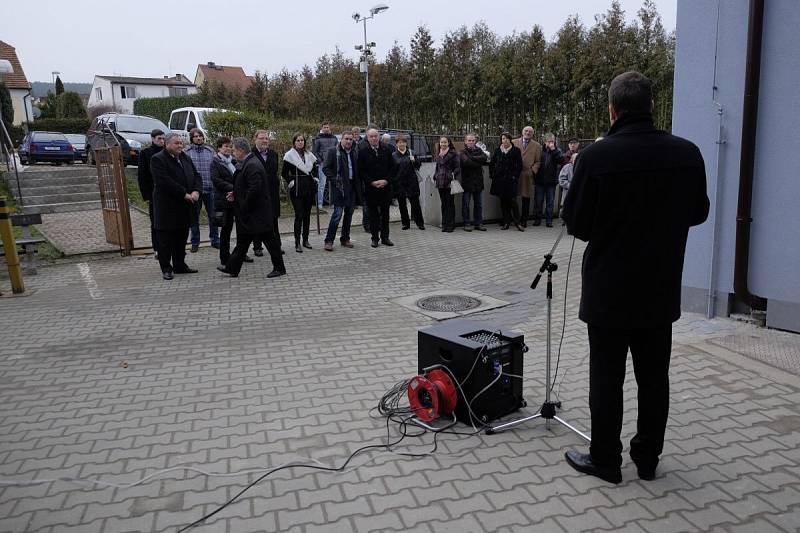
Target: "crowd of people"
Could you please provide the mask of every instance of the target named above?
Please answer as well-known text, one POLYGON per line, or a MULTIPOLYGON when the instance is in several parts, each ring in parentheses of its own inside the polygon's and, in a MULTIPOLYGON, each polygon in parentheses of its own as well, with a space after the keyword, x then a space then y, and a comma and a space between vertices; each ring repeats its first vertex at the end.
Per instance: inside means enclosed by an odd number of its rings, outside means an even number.
MULTIPOLYGON (((265 247, 274 266, 268 277, 277 277, 286 273, 278 224, 280 213, 280 179, 284 181, 294 212, 294 250, 298 253, 314 248, 309 241, 311 214, 314 205, 322 207, 326 190, 332 211, 324 242, 324 251, 333 251, 337 236, 342 247, 353 248, 350 234, 355 206, 362 206, 364 230, 371 235, 371 247, 392 246, 389 222, 390 207, 395 200, 400 210, 402 231, 410 229, 412 221, 420 231, 426 229, 421 204, 421 159, 412 151, 407 135, 382 135, 370 126, 362 139, 360 128, 353 128, 335 136, 326 122, 312 144, 301 132, 292 136, 290 149, 281 157, 271 148, 270 134, 265 130, 256 131, 252 139, 219 137, 211 148, 201 129, 191 129, 189 145, 185 147, 181 135, 155 130, 151 131, 152 144, 142 152, 137 175, 142 196, 149 204, 152 243, 165 280, 173 279, 174 275, 197 272, 185 263, 187 234, 191 252, 198 252, 200 240, 200 214, 204 207, 208 217, 210 245, 219 250, 220 271, 236 278, 244 262, 254 261, 247 253, 252 243, 254 256, 263 256, 265 247), (231 233, 236 226, 236 246, 231 252, 231 233)), ((484 167, 488 166, 491 183, 490 193, 500 199, 502 213, 501 230, 514 227, 523 232, 531 215, 531 196, 533 200, 533 224, 552 227, 556 186, 568 190, 578 146, 578 139, 569 139, 569 151, 561 153, 552 134, 544 134, 544 146, 535 141, 533 128, 527 125, 518 139, 506 131, 494 153, 489 153, 473 133, 465 134, 460 152, 448 135, 440 136, 433 158, 435 165, 431 178, 441 200, 441 232, 455 231, 456 197, 460 195, 464 231, 486 231, 483 218, 484 167)))

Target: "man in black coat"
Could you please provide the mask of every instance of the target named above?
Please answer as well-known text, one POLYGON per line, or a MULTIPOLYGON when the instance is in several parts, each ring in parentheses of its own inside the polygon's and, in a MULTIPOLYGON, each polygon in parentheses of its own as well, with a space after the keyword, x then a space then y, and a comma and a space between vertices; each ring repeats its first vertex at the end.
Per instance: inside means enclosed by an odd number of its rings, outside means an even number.
POLYGON ((267 180, 263 165, 258 156, 252 153, 248 141, 243 138, 238 138, 233 141, 235 159, 239 162, 234 177, 234 188, 233 192, 237 239, 237 244, 226 265, 216 267, 222 272, 234 277, 238 276, 245 258, 246 253, 255 238, 264 243, 272 261, 273 269, 266 278, 273 278, 285 275, 286 271, 280 249, 280 245, 273 230, 272 202, 266 186, 267 180))
POLYGON ((541 155, 541 163, 537 174, 534 180, 534 226, 540 226, 542 217, 542 207, 544 203, 544 213, 547 227, 553 227, 552 223, 554 208, 555 191, 558 184, 558 177, 563 154, 560 149, 556 146, 555 137, 552 133, 546 133, 544 137, 544 144, 541 155))
POLYGON ((148 213, 151 225, 151 245, 156 255, 158 250, 156 232, 154 224, 153 203, 152 199, 153 191, 153 182, 150 167, 150 161, 153 155, 159 152, 163 149, 165 140, 164 133, 161 129, 153 129, 151 132, 151 145, 141 151, 138 163, 137 174, 137 179, 141 195, 144 200, 148 202, 148 213))
POLYGON ((609 86, 610 129, 606 137, 582 151, 575 165, 573 180, 565 202, 563 216, 569 233, 588 242, 583 259, 580 319, 587 323, 590 348, 590 380, 591 442, 589 455, 568 450, 566 460, 577 470, 617 484, 621 481, 622 445, 620 438, 627 353, 631 351, 638 390, 638 421, 630 452, 641 479, 652 480, 663 446, 669 403, 669 365, 671 345, 671 324, 679 318, 683 262, 689 227, 705 222, 709 209, 704 164, 700 151, 692 142, 655 129, 652 117, 652 83, 638 72, 627 72, 616 77, 609 86))
MULTIPOLYGON (((280 234, 278 222, 280 214, 280 180, 278 174, 278 154, 270 148, 270 141, 269 133, 265 130, 257 130, 254 136, 254 145, 252 151, 263 164, 267 181, 267 192, 270 199, 271 206, 271 210, 273 217, 273 231, 277 239, 280 247, 280 234)), ((253 243, 254 254, 259 257, 263 256, 263 244, 260 240, 256 239, 253 243)))
POLYGON ((477 139, 475 133, 469 133, 464 136, 464 148, 460 154, 460 158, 462 185, 464 191, 462 199, 462 215, 465 231, 473 231, 472 223, 476 231, 487 231, 482 224, 482 192, 484 188, 484 178, 483 167, 488 165, 488 155, 484 150, 477 146, 477 139), (470 199, 473 203, 473 219, 470 218, 470 199))
POLYGON ((393 242, 389 238, 389 211, 392 198, 392 189, 390 185, 391 165, 391 155, 389 149, 380 142, 380 136, 378 130, 370 127, 367 132, 367 142, 360 148, 358 157, 359 173, 364 186, 366 202, 369 212, 372 240, 371 247, 377 248, 380 242, 387 246, 394 246, 393 242))
POLYGON ((195 273, 198 271, 188 267, 185 261, 185 249, 188 232, 193 219, 194 205, 199 200, 202 187, 202 179, 191 160, 183 151, 183 141, 179 135, 170 132, 165 139, 165 148, 150 159, 150 166, 153 183, 154 223, 157 232, 158 256, 164 280, 173 280, 173 274, 195 273))

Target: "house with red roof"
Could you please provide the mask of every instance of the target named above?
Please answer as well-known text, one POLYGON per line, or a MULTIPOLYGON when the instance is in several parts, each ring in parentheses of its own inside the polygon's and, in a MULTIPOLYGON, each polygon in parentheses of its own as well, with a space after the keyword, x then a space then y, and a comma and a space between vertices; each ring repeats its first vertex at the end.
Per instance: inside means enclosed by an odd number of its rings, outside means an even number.
POLYGON ((11 96, 14 113, 13 124, 19 125, 25 122, 29 122, 33 121, 33 115, 31 89, 31 85, 27 79, 14 47, 0 39, 0 59, 9 61, 13 69, 13 73, 0 73, 0 82, 4 83, 9 90, 11 96))

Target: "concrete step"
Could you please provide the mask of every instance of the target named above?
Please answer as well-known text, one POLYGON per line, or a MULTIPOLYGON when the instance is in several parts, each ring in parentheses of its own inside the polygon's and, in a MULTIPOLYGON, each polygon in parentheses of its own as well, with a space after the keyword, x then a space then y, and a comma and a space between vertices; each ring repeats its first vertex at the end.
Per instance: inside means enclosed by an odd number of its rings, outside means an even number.
POLYGON ((24 167, 24 170, 19 171, 20 180, 24 177, 39 178, 47 178, 51 177, 56 178, 79 177, 92 176, 97 177, 97 171, 95 167, 82 167, 76 168, 73 166, 67 168, 61 167, 50 167, 46 166, 40 167, 36 166, 34 167, 24 167))
MULTIPOLYGON (((72 187, 76 186, 87 187, 94 187, 94 189, 99 189, 99 184, 96 178, 94 180, 78 177, 73 178, 67 178, 58 180, 48 179, 36 179, 20 180, 20 185, 23 192, 42 187, 72 187)), ((6 181, 8 188, 16 193, 17 190, 17 183, 15 179, 11 179, 6 181)))
MULTIPOLYGON (((22 184, 22 192, 25 197, 61 194, 88 193, 99 193, 99 187, 97 183, 69 184, 65 185, 61 184, 44 183, 31 186, 27 184, 22 184)), ((8 188, 16 196, 18 196, 16 184, 8 188)))
POLYGON ((43 213, 41 214, 68 212, 82 211, 97 210, 101 209, 101 204, 99 200, 97 201, 90 201, 63 203, 39 204, 26 204, 24 208, 24 213, 43 213))
POLYGON ((98 191, 94 192, 61 193, 35 196, 26 194, 23 197, 25 205, 54 204, 67 203, 78 203, 88 201, 100 201, 100 196, 98 191))

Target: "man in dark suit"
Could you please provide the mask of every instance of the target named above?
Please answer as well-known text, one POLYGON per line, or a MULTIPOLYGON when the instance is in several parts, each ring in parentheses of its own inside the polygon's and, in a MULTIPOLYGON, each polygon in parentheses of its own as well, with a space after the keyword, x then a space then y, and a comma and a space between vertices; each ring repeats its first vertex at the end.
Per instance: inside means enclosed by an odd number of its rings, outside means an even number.
POLYGON ((266 278, 273 278, 285 275, 286 271, 280 249, 280 244, 273 230, 272 202, 267 189, 267 180, 263 165, 258 156, 251 151, 248 141, 242 137, 233 140, 234 156, 238 162, 234 178, 233 202, 236 222, 237 244, 226 265, 216 267, 222 272, 237 278, 247 251, 255 238, 264 243, 272 261, 273 269, 266 278))
POLYGON ((137 173, 137 179, 141 195, 144 200, 148 202, 148 213, 151 225, 151 245, 156 255, 158 250, 156 232, 154 224, 153 201, 153 181, 150 169, 150 161, 152 157, 163 149, 165 140, 164 132, 158 128, 151 131, 151 145, 141 151, 138 164, 137 173))
POLYGON ((355 207, 360 201, 360 188, 358 182, 357 160, 355 155, 356 149, 353 145, 353 137, 351 132, 346 131, 341 134, 341 140, 335 147, 328 150, 322 167, 330 185, 330 204, 334 211, 331 217, 325 239, 324 250, 333 252, 333 245, 340 221, 343 221, 340 244, 347 248, 353 248, 353 244, 350 239, 351 222, 355 207))
MULTIPOLYGON (((251 152, 258 156, 264 167, 267 181, 267 192, 270 199, 271 206, 271 210, 273 217, 273 231, 280 246, 280 235, 278 221, 280 214, 280 181, 278 175, 278 154, 270 148, 270 141, 269 133, 265 130, 257 130, 254 136, 254 145, 251 152)), ((263 256, 263 243, 256 239, 253 244, 254 254, 257 256, 263 256)))
POLYGON ((202 179, 191 160, 183 151, 183 141, 178 134, 168 133, 165 140, 165 149, 151 157, 150 166, 153 182, 154 222, 157 233, 158 256, 164 280, 172 280, 173 274, 197 273, 196 269, 191 269, 185 262, 185 248, 188 232, 193 219, 194 205, 199 200, 202 187, 202 179))
POLYGON ((652 82, 637 72, 625 72, 612 80, 609 90, 610 129, 607 136, 582 151, 575 165, 573 180, 565 202, 563 216, 569 233, 588 243, 583 258, 580 319, 587 323, 590 349, 590 380, 591 442, 589 455, 568 450, 565 460, 577 470, 617 484, 621 481, 622 445, 620 439, 627 352, 631 351, 638 390, 637 433, 631 441, 630 455, 642 480, 653 480, 663 445, 669 405, 669 368, 672 323, 679 318, 683 262, 689 227, 705 222, 709 210, 704 163, 699 149, 691 142, 656 129, 652 117, 652 82))
POLYGON ((367 130, 367 143, 362 144, 358 156, 359 175, 363 182, 366 202, 369 212, 372 241, 371 246, 376 249, 379 245, 379 237, 381 243, 387 246, 394 246, 393 242, 389 238, 389 211, 392 198, 392 189, 390 185, 391 155, 389 149, 381 142, 378 130, 373 127, 367 130))

